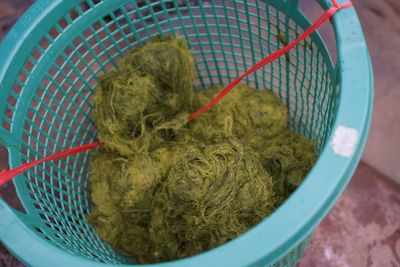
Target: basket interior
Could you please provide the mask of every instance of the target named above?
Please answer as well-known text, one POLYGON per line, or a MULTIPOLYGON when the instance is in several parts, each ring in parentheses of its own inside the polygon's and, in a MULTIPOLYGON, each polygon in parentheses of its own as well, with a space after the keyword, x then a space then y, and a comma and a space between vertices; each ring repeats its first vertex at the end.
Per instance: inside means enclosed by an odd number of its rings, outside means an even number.
MULTIPOLYGON (((42 28, 39 41, 29 47, 27 56, 16 66, 18 70, 7 93, 7 103, 0 107, 0 122, 4 129, 20 140, 20 152, 11 150, 9 156, 14 158, 15 165, 41 158, 65 148, 92 142, 96 137, 96 130, 90 115, 92 109, 90 98, 96 86, 97 76, 115 67, 120 58, 134 47, 143 45, 155 35, 179 35, 187 39, 196 60, 197 76, 195 84, 198 89, 214 85, 226 84, 257 62, 299 36, 310 24, 298 9, 287 7, 277 1, 127 1, 110 1, 89 0, 81 2, 72 9, 66 10, 62 17, 53 17, 53 23, 47 23, 47 29, 42 28)), ((94 230, 84 219, 90 208, 87 169, 88 153, 82 153, 76 156, 38 166, 15 180, 18 194, 29 216, 25 223, 51 243, 71 253, 97 261, 112 263, 128 262, 98 238, 94 230)), ((286 104, 289 110, 290 128, 317 141, 316 149, 319 153, 324 146, 334 120, 339 91, 335 78, 334 67, 324 44, 319 35, 315 34, 296 47, 286 55, 247 78, 244 82, 259 89, 272 89, 286 104)))

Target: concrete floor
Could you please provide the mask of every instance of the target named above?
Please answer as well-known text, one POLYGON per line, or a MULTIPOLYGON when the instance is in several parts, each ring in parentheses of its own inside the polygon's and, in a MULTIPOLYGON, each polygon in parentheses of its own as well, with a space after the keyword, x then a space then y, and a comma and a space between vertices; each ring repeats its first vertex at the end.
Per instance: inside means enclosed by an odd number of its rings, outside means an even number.
MULTIPOLYGON (((365 163, 360 164, 351 182, 340 199, 329 214, 317 229, 312 239, 310 246, 298 267, 314 267, 325 266, 329 267, 388 266, 400 266, 400 186, 393 181, 400 182, 400 166, 398 158, 400 147, 400 142, 397 136, 400 132, 400 92, 397 88, 400 81, 400 57, 397 50, 400 45, 400 0, 353 0, 363 25, 373 61, 375 76, 375 98, 373 123, 366 151, 363 157, 365 163)), ((31 4, 34 0, 0 0, 0 40, 27 7, 31 4)), ((0 245, 0 267, 23 266, 0 245)), ((311 4, 312 0, 303 0, 304 6, 308 14, 314 18, 322 12, 311 4)), ((0 169, 6 167, 4 150, 0 150, 0 169)), ((6 197, 10 195, 10 185, 1 189, 0 196, 6 197)), ((329 40, 329 32, 324 30, 323 35, 329 40)), ((334 44, 329 46, 334 50, 334 44)))
POLYGON ((400 266, 400 186, 362 162, 358 168, 352 180, 341 197, 332 210, 319 226, 314 234, 310 245, 298 267, 370 267, 400 266))

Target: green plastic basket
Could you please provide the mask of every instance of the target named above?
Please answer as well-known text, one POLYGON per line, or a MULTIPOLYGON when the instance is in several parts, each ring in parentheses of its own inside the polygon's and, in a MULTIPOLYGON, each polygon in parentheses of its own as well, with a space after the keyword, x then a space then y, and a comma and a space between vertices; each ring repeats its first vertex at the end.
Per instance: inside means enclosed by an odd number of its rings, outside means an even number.
MULTIPOLYGON (((63 149, 91 142, 96 139, 96 130, 90 117, 91 109, 90 97, 96 85, 96 77, 113 68, 121 57, 133 47, 140 46, 154 36, 166 34, 184 36, 188 41, 196 59, 197 74, 196 87, 201 88, 219 84, 226 84, 256 62, 299 36, 311 24, 299 8, 298 0, 241 1, 145 0, 37 0, 11 30, 0 47, 0 138, 8 144, 10 168, 63 149)), ((322 38, 316 33, 296 47, 291 52, 247 78, 245 82, 255 87, 273 89, 289 108, 290 128, 317 141, 318 161, 303 183, 287 201, 269 217, 241 236, 215 249, 189 258, 160 264, 164 266, 292 266, 301 258, 312 232, 332 206, 349 181, 361 157, 371 119, 373 93, 371 64, 361 28, 353 8, 339 11, 332 20, 336 35, 339 62, 335 66, 322 38)), ((132 263, 114 251, 98 237, 85 218, 90 209, 87 170, 88 152, 59 161, 45 163, 13 180, 26 213, 18 212, 0 198, 0 240, 26 265, 55 267, 128 265, 132 263)), ((319 0, 324 10, 331 6, 330 0, 319 0)))

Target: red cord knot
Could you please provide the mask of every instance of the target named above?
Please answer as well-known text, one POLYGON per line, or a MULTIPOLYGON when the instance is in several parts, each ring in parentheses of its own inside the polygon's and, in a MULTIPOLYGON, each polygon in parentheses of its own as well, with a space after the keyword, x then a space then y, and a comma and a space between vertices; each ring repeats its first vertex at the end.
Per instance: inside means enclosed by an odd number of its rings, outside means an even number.
POLYGON ((349 7, 353 7, 353 3, 350 1, 344 3, 340 5, 334 0, 332 0, 333 6, 328 9, 324 14, 327 14, 329 17, 329 19, 337 12, 342 9, 349 8, 349 7))
POLYGON ((333 6, 339 9, 339 10, 345 8, 354 6, 352 5, 354 4, 350 1, 346 2, 341 5, 336 1, 338 0, 332 0, 332 2, 333 6))

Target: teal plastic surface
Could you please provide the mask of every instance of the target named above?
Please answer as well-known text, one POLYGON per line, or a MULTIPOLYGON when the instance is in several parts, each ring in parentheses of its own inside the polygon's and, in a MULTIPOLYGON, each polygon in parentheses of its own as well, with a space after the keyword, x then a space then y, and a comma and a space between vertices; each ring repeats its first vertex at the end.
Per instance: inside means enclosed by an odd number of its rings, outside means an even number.
MULTIPOLYGON (((297 37, 310 23, 298 7, 298 0, 241 1, 115 0, 37 0, 5 37, 0 47, 0 138, 9 144, 9 164, 11 168, 62 149, 91 142, 96 139, 96 131, 90 116, 90 97, 96 85, 96 77, 112 68, 129 49, 139 46, 159 34, 183 35, 188 41, 196 59, 197 76, 196 88, 227 83, 253 64, 297 37)), ((241 236, 217 248, 190 258, 160 264, 156 266, 293 266, 302 256, 312 232, 330 209, 349 181, 359 161, 366 141, 371 119, 373 94, 371 64, 361 27, 354 9, 346 9, 336 13, 332 20, 337 42, 338 60, 335 67, 321 37, 317 32, 289 53, 246 79, 251 86, 273 89, 288 106, 291 128, 317 141, 318 161, 301 185, 285 203, 270 216, 241 236), (357 134, 352 144, 355 151, 348 156, 337 152, 331 144, 336 130, 344 127, 357 134)), ((133 263, 112 250, 107 244, 98 238, 94 230, 84 219, 90 208, 87 174, 88 152, 56 162, 46 163, 16 178, 14 183, 26 214, 15 210, 0 198, 0 240, 22 261, 30 266, 127 266, 133 263)), ((332 5, 329 0, 318 0, 324 10, 332 5)))

